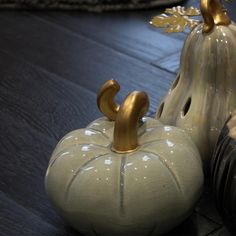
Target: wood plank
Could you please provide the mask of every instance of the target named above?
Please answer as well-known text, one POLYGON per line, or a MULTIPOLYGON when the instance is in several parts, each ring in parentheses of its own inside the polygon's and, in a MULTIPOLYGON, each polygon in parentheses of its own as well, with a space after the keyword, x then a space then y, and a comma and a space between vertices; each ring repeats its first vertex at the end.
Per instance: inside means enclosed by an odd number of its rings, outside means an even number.
POLYGON ((0 53, 0 68, 1 72, 0 89, 0 135, 1 133, 0 150, 1 161, 0 170, 0 190, 4 192, 15 201, 49 223, 61 227, 61 221, 48 202, 44 188, 44 177, 50 156, 56 144, 63 135, 72 130, 83 127, 100 115, 96 106, 96 95, 73 83, 53 75, 5 53, 0 53))
MULTIPOLYGON (((152 17, 164 11, 164 7, 157 10, 147 11, 142 12, 138 11, 128 12, 116 12, 99 14, 93 13, 65 13, 60 15, 56 12, 48 14, 40 13, 33 14, 34 15, 57 24, 58 26, 62 26, 79 34, 87 37, 122 52, 139 59, 148 63, 153 62, 152 64, 158 66, 158 62, 175 52, 181 51, 185 39, 189 31, 182 33, 169 34, 163 33, 162 29, 158 29, 151 27, 148 23, 152 17), (102 28, 97 26, 102 25, 102 28)), ((233 11, 235 3, 234 2, 230 4, 225 3, 233 20, 236 20, 236 16, 233 11)), ((194 6, 199 8, 199 0, 191 0, 186 2, 182 5, 189 6, 194 6)), ((174 70, 168 70, 168 68, 164 68, 173 73, 174 70)), ((163 68, 163 64, 159 67, 163 68)))
POLYGON ((1 120, 0 129, 1 133, 0 152, 1 157, 0 174, 0 190, 6 194, 19 204, 28 209, 33 213, 37 215, 49 223, 60 226, 61 221, 57 216, 48 202, 44 188, 44 177, 50 156, 57 141, 46 136, 34 130, 28 123, 0 111, 0 122, 1 120))
POLYGON ((80 235, 72 230, 68 229, 64 226, 64 228, 57 228, 52 225, 47 223, 41 218, 33 214, 28 210, 18 204, 14 201, 10 199, 7 195, 0 191, 0 235, 3 236, 23 236, 21 235, 28 236, 50 236, 55 235, 53 236, 76 235, 80 235))
MULTIPOLYGON (((77 34, 82 35, 93 40, 116 50, 145 62, 150 63, 157 60, 178 50, 181 50, 186 34, 181 33, 179 34, 165 34, 162 29, 158 29, 148 24, 153 15, 152 14, 146 15, 139 11, 140 12, 127 12, 95 14, 93 13, 67 13, 63 14, 53 13, 46 14, 42 13, 34 13, 33 15, 44 19, 58 25, 59 27, 63 27, 77 34)), ((157 10, 154 15, 160 14, 157 10)))
MULTIPOLYGON (((17 203, 48 223, 56 226, 59 235, 64 235, 65 231, 63 222, 54 211, 48 201, 44 188, 44 177, 50 156, 58 140, 66 133, 74 129, 79 128, 84 126, 98 116, 99 112, 96 108, 96 98, 95 94, 82 88, 77 85, 48 73, 30 65, 7 54, 1 53, 0 60, 1 77, 0 84, 0 132, 1 136, 0 147, 1 164, 0 167, 0 189, 17 203)), ((33 222, 28 230, 27 226, 22 232, 17 232, 22 235, 32 235, 34 225, 33 222)), ((35 232, 33 235, 47 235, 47 229, 44 227, 40 233, 35 232)), ((19 219, 11 216, 16 225, 19 219)), ((3 214, 8 211, 10 206, 6 206, 6 210, 3 214)), ((9 221, 4 220, 4 228, 5 224, 9 221)), ((15 230, 19 230, 18 224, 15 230)))
POLYGON ((161 68, 169 72, 175 73, 177 74, 179 70, 180 66, 180 61, 181 51, 177 51, 176 53, 171 53, 173 54, 164 57, 159 60, 152 62, 152 65, 157 66, 159 68, 161 68))
POLYGON ((14 116, 29 123, 35 129, 53 138, 57 139, 69 131, 77 128, 86 126, 90 122, 101 115, 97 108, 96 101, 96 94, 58 76, 49 73, 27 63, 23 60, 19 60, 12 56, 6 53, 1 53, 0 60, 1 79, 0 82, 0 110, 5 111, 14 116))
POLYGON ((157 105, 168 89, 171 83, 174 79, 175 75, 164 71, 120 53, 83 37, 37 19, 31 19, 29 23, 29 15, 12 13, 1 14, 0 19, 1 34, 0 41, 1 45, 5 45, 4 50, 19 58, 22 58, 48 71, 73 82, 90 90, 96 93, 102 83, 113 77, 119 81, 123 89, 118 98, 119 101, 123 100, 124 96, 133 90, 143 90, 149 93, 151 100, 150 112, 155 112, 157 105), (29 31, 30 33, 30 41, 29 38, 29 31))

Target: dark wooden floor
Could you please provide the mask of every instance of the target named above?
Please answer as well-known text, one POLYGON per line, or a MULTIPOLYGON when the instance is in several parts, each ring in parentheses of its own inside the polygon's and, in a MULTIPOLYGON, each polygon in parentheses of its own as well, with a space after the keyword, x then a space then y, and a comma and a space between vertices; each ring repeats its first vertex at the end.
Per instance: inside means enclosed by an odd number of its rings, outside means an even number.
MULTIPOLYGON (((123 88, 118 96, 118 102, 131 90, 144 90, 149 93, 151 100, 150 114, 153 115, 158 104, 175 77, 178 69, 180 51, 187 33, 168 35, 150 27, 147 23, 153 15, 157 14, 159 10, 151 11, 122 12, 98 14, 75 12, 25 12, 1 11, 0 18, 0 161, 0 235, 13 236, 44 236, 79 235, 66 225, 50 206, 44 190, 44 177, 50 155, 55 145, 62 136, 71 130, 83 127, 101 115, 96 107, 96 93, 102 83, 111 78, 117 79, 123 88)), ((198 236, 209 235, 228 235, 214 207, 209 190, 207 186, 203 196, 191 218, 168 235, 194 235, 198 236)), ((236 14, 230 13, 236 20, 236 14)))

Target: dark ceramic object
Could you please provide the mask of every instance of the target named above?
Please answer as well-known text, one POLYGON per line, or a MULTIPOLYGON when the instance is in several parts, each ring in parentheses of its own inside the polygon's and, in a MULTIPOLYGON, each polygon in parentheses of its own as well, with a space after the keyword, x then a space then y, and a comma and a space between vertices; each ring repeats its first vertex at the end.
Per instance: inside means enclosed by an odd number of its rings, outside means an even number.
MULTIPOLYGON (((212 187, 217 207, 222 217, 225 224, 232 233, 236 234, 236 142, 235 138, 230 137, 230 130, 232 130, 232 122, 230 126, 229 123, 232 118, 231 117, 230 117, 223 128, 218 140, 213 157, 211 161, 211 175, 212 187)), ((236 114, 232 117, 236 119, 236 114)), ((236 122, 234 126, 236 128, 236 122)))

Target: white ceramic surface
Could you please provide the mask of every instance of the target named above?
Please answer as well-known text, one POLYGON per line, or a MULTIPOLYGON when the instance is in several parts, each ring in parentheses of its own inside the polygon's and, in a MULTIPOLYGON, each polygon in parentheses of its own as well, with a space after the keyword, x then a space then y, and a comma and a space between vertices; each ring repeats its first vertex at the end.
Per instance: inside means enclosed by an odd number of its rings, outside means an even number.
POLYGON ((215 26, 210 33, 202 33, 203 24, 201 24, 194 29, 187 38, 181 56, 181 62, 180 73, 160 105, 157 111, 157 119, 167 125, 173 125, 184 129, 188 132, 199 149, 204 163, 207 164, 211 156, 220 131, 229 114, 236 108, 236 25, 233 23, 228 26, 215 26))
POLYGON ((113 123, 103 118, 93 122, 87 128, 73 131, 65 136, 58 144, 51 158, 45 179, 46 190, 51 201, 59 213, 76 229, 86 235, 118 236, 128 236, 157 235, 170 230, 188 217, 201 193, 203 182, 202 164, 198 150, 186 132, 176 127, 164 126, 156 120, 151 118, 143 118, 144 123, 139 129, 139 147, 136 151, 126 154, 113 153, 110 148, 113 137, 113 123))

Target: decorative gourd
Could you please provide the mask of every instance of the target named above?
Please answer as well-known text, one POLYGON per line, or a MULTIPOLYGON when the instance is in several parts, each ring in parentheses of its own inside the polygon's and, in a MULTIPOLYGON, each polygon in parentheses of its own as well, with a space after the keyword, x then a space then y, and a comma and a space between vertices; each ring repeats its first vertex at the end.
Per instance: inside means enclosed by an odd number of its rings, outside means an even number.
POLYGON ((184 129, 188 132, 199 149, 203 160, 206 165, 209 161, 211 156, 219 134, 227 118, 236 107, 236 28, 235 24, 231 22, 218 0, 201 0, 201 11, 205 22, 197 26, 193 30, 187 38, 182 53, 180 71, 168 93, 160 105, 157 112, 156 118, 165 124, 169 125, 173 125, 184 129))
POLYGON ((225 125, 218 140, 216 147, 215 152, 211 161, 211 173, 212 187, 217 206, 218 209, 225 223, 228 227, 235 235, 236 231, 236 113, 234 113, 232 117, 225 125))
POLYGON ((143 92, 131 92, 120 107, 113 102, 115 92, 114 81, 110 81, 102 87, 98 97, 98 107, 115 122, 104 118, 99 119, 93 122, 86 128, 73 131, 62 138, 52 155, 46 175, 45 182, 48 195, 53 204, 60 214, 77 230, 87 235, 113 236, 117 235, 128 236, 154 235, 163 233, 170 230, 188 217, 201 193, 203 182, 202 162, 197 148, 185 131, 175 127, 165 126, 155 119, 146 117, 142 118, 148 109, 149 103, 147 95, 143 92))

